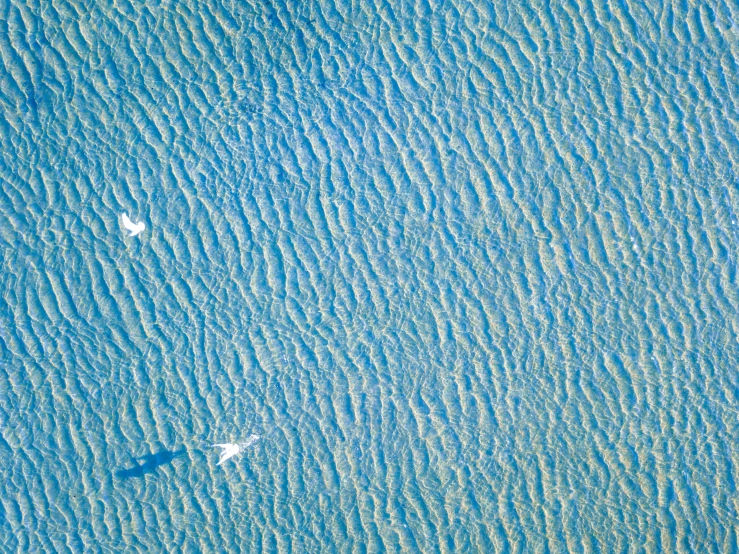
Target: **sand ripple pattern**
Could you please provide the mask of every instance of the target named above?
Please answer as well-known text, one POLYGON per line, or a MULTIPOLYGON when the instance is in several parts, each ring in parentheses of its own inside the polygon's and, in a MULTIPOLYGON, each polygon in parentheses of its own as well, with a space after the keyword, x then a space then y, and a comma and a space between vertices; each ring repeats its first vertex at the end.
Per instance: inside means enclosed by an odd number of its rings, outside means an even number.
POLYGON ((738 247, 739 6, 733 1, 535 1, 530 2, 335 0, 45 2, 0 0, 0 550, 8 552, 737 552, 738 383, 738 247), (220 469, 211 443, 243 440, 253 433, 263 438, 220 469), (148 227, 136 240, 123 235, 118 217, 125 211, 148 227))

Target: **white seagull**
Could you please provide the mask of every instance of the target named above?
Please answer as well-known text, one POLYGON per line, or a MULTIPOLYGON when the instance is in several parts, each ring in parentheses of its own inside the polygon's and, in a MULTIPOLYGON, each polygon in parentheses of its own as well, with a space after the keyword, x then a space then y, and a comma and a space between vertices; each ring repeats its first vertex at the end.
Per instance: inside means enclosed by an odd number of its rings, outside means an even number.
POLYGON ((229 443, 212 445, 214 447, 218 447, 222 449, 221 456, 217 466, 222 464, 229 459, 237 454, 261 438, 257 435, 251 435, 244 444, 233 444, 229 443))
POLYGON ((124 227, 131 232, 129 236, 135 236, 141 232, 145 229, 145 224, 142 222, 135 224, 128 217, 127 213, 123 213, 122 218, 124 227))
POLYGON ((222 464, 229 459, 240 452, 241 448, 240 445, 236 444, 227 443, 225 444, 216 444, 212 447, 218 447, 223 449, 220 459, 216 466, 218 466, 222 464))

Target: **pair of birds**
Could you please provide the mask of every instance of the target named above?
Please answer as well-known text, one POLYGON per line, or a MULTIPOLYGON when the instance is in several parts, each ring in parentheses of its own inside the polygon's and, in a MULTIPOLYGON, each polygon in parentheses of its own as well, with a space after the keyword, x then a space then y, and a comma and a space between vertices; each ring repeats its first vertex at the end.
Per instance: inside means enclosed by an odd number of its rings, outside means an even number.
MULTIPOLYGON (((221 456, 217 466, 219 466, 229 459, 236 455, 261 438, 257 435, 251 435, 245 443, 240 444, 226 443, 213 445, 213 447, 218 447, 222 449, 221 456)), ((137 235, 145 229, 145 225, 143 222, 133 223, 128 216, 127 213, 123 213, 122 216, 123 226, 130 231, 130 236, 132 237, 137 235)))
POLYGON ((221 448, 222 450, 219 462, 216 464, 219 466, 229 459, 242 451, 260 439, 260 436, 256 435, 251 435, 245 443, 238 444, 226 443, 213 445, 214 448, 217 447, 221 448))

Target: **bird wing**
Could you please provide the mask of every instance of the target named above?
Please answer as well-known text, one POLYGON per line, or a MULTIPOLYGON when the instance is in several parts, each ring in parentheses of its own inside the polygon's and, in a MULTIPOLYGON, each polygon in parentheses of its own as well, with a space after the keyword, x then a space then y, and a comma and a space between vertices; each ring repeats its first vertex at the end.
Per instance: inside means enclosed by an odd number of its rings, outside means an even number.
POLYGON ((248 440, 240 445, 242 448, 246 448, 250 446, 256 442, 261 438, 259 435, 252 435, 247 439, 248 440))
POLYGON ((122 216, 123 224, 125 228, 131 231, 137 230, 137 226, 133 224, 133 223, 129 218, 127 214, 128 213, 123 213, 122 216))
POLYGON ((224 449, 224 450, 227 449, 232 446, 230 443, 227 443, 223 444, 215 444, 211 446, 214 447, 218 447, 224 449))

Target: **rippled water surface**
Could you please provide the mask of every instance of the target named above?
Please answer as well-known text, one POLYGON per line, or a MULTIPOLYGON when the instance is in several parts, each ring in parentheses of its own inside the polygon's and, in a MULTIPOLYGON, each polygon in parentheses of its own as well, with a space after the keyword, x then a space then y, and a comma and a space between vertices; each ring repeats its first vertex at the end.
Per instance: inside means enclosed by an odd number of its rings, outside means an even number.
POLYGON ((732 0, 503 2, 400 0, 240 1, 0 0, 0 549, 4 552, 738 552, 739 292, 737 288, 739 123, 739 5, 732 0), (253 434, 262 437, 220 467, 214 443, 244 442, 253 434), (143 234, 128 238, 120 225, 123 211, 147 225, 143 234))

